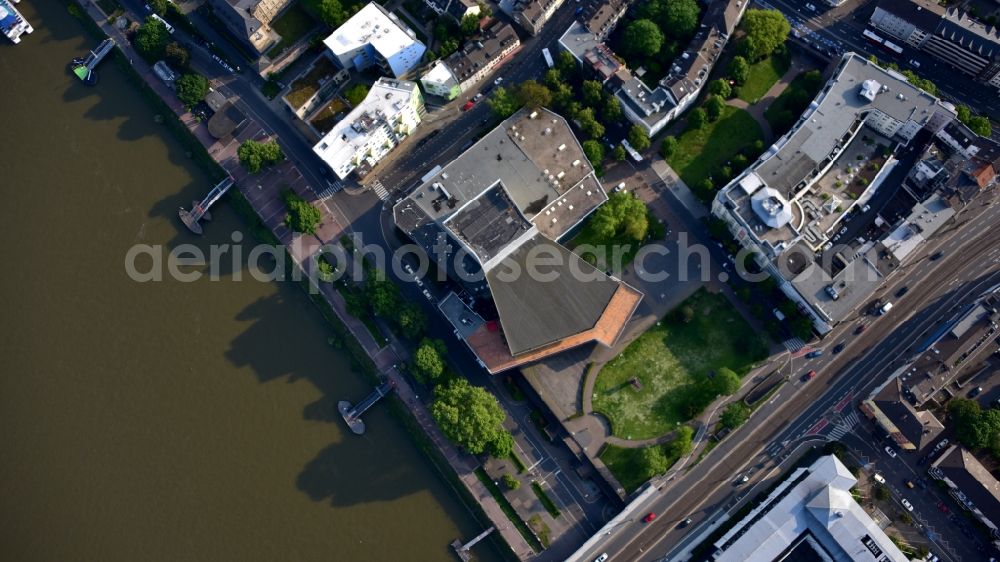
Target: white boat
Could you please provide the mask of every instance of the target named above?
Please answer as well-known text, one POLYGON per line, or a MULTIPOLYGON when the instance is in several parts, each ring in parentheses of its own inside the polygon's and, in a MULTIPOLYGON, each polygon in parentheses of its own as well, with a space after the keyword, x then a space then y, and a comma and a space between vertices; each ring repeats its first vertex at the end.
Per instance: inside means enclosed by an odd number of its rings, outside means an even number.
POLYGON ((16 44, 20 42, 21 35, 33 32, 33 28, 14 7, 9 0, 0 0, 0 31, 14 43, 16 44))

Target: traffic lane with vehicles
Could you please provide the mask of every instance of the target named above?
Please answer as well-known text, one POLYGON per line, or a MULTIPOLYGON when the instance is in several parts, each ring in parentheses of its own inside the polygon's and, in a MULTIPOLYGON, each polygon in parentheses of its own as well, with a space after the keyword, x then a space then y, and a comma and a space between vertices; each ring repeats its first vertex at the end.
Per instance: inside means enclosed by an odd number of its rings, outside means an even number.
MULTIPOLYGON (((915 521, 914 529, 931 542, 930 550, 945 560, 956 562, 983 558, 987 551, 988 540, 973 533, 965 535, 972 530, 968 522, 964 522, 961 514, 957 514, 958 506, 925 472, 930 463, 918 464, 919 453, 902 451, 894 458, 885 453, 884 447, 892 441, 884 439, 878 429, 867 420, 863 420, 857 431, 844 436, 841 441, 859 461, 865 457, 871 464, 866 468, 871 475, 878 474, 883 477, 892 497, 892 502, 899 513, 906 511, 915 521), (907 509, 903 503, 904 498, 913 507, 912 511, 907 509)), ((935 456, 943 453, 946 447, 941 447, 935 456)), ((893 513, 886 513, 896 521, 893 513)))
MULTIPOLYGON (((737 442, 731 437, 717 447, 692 472, 692 476, 704 465, 703 471, 721 471, 724 475, 735 474, 724 470, 728 463, 713 462, 716 455, 723 455, 727 458, 752 459, 736 469, 743 470, 752 465, 758 474, 764 474, 774 462, 785 458, 781 452, 805 440, 824 437, 808 434, 809 430, 832 411, 852 389, 866 395, 882 377, 872 377, 873 372, 887 374, 891 371, 891 359, 900 349, 898 344, 894 346, 886 344, 874 347, 868 354, 872 360, 863 359, 854 363, 846 375, 833 383, 805 385, 791 391, 789 400, 773 408, 781 409, 792 401, 810 404, 792 423, 775 417, 764 419, 755 427, 753 418, 735 437, 741 441, 737 442), (766 433, 769 437, 762 439, 751 439, 754 433, 766 433), (778 451, 776 455, 758 454, 766 450, 778 451)), ((730 490, 730 477, 714 477, 709 480, 703 479, 690 482, 686 479, 680 498, 669 498, 665 506, 657 506, 662 510, 669 509, 672 513, 689 514, 698 522, 734 500, 733 496, 741 497, 742 493, 730 490)), ((643 546, 643 551, 621 549, 624 559, 656 560, 668 550, 671 544, 679 543, 685 535, 667 527, 663 535, 643 546)), ((932 317, 940 312, 932 309, 927 316, 932 317)), ((1000 275, 994 275, 990 282, 1000 281, 1000 275)), ((952 306, 949 302, 941 306, 952 306)), ((789 392, 783 389, 779 394, 789 392)))
MULTIPOLYGON (((757 455, 769 442, 782 448, 790 444, 793 438, 800 437, 850 390, 862 382, 870 381, 872 369, 886 371, 902 349, 899 345, 903 336, 896 336, 884 342, 879 341, 892 326, 889 322, 872 328, 866 341, 873 339, 879 343, 863 351, 877 360, 877 365, 870 361, 856 362, 856 353, 843 353, 835 368, 853 364, 849 374, 831 386, 829 382, 791 390, 783 389, 764 407, 776 411, 803 412, 792 422, 787 415, 766 417, 754 416, 742 430, 739 441, 732 439, 725 440, 684 478, 685 486, 683 490, 678 487, 671 488, 657 507, 659 511, 669 510, 677 515, 688 514, 698 518, 722 505, 730 494, 723 486, 729 486, 730 476, 745 469, 746 465, 728 459, 755 459, 749 462, 757 462, 757 455), (777 437, 772 441, 766 438, 753 440, 748 437, 758 433, 777 437), (790 403, 798 404, 798 408, 785 408, 790 403), (716 493, 704 493, 714 485, 716 493), (687 493, 695 489, 699 490, 698 494, 687 493), (802 405, 809 405, 803 411, 802 405)), ((644 552, 655 551, 679 537, 672 529, 659 527, 662 537, 644 546, 644 552)), ((638 542, 633 531, 629 537, 622 533, 614 538, 614 544, 605 541, 606 548, 622 553, 630 544, 638 542)), ((923 319, 933 324, 934 317, 942 312, 932 306, 923 319)), ((970 278, 981 272, 981 268, 966 267, 964 275, 970 278)), ((850 329, 849 325, 834 333, 835 337, 845 335, 850 329)), ((935 290, 944 289, 938 284, 927 284, 935 290)), ((950 302, 940 302, 939 306, 952 306, 950 302)), ((825 377, 821 370, 819 381, 823 381, 825 377)), ((637 557, 642 554, 636 551, 632 555, 637 557)), ((905 310, 896 312, 902 315, 905 310)))
POLYGON ((892 60, 904 68, 909 67, 919 75, 934 82, 946 98, 986 112, 995 119, 1000 118, 1000 102, 989 86, 975 82, 973 78, 958 71, 954 67, 906 45, 901 41, 893 41, 903 49, 903 54, 896 57, 866 42, 861 35, 866 28, 870 13, 874 8, 874 3, 862 2, 855 10, 831 10, 816 14, 808 11, 802 5, 791 0, 767 0, 758 4, 780 10, 794 24, 801 23, 800 29, 807 28, 813 35, 798 40, 808 43, 813 48, 825 54, 837 53, 852 50, 866 56, 874 55, 883 60, 892 60), (919 66, 910 64, 911 59, 917 61, 919 66))
MULTIPOLYGON (((485 372, 467 346, 456 336, 454 328, 440 317, 439 303, 453 287, 451 281, 434 279, 429 273, 419 277, 418 264, 414 256, 397 256, 399 263, 388 264, 387 275, 399 286, 403 300, 419 304, 431 320, 428 324, 427 337, 444 340, 448 346, 448 361, 472 383, 490 388, 519 428, 519 446, 529 458, 522 459, 529 465, 534 465, 539 477, 544 478, 549 485, 549 494, 555 496, 565 517, 576 519, 565 539, 555 541, 551 547, 539 556, 539 560, 561 560, 567 556, 605 521, 605 515, 611 505, 601 493, 582 479, 575 471, 576 461, 559 441, 551 442, 539 432, 529 418, 530 408, 527 404, 514 401, 502 387, 502 375, 494 376, 485 372)), ((378 237, 367 234, 363 239, 364 243, 377 245, 385 256, 394 256, 393 251, 403 243, 396 236, 391 217, 382 213, 379 199, 370 191, 358 195, 350 196, 347 200, 363 202, 367 210, 353 225, 366 233, 379 232, 378 237), (379 222, 388 217, 388 222, 379 222)))
POLYGON ((480 98, 469 111, 461 112, 461 107, 476 94, 492 87, 497 78, 503 78, 501 85, 510 89, 526 79, 540 79, 547 67, 542 55, 542 49, 548 47, 556 54, 555 44, 574 18, 575 4, 566 3, 556 11, 537 36, 528 36, 520 31, 522 45, 515 58, 502 65, 498 70, 478 84, 478 88, 469 91, 444 107, 441 111, 451 112, 450 122, 441 123, 435 127, 443 132, 419 148, 406 144, 399 148, 406 150, 405 157, 387 160, 375 170, 374 175, 392 192, 412 187, 413 183, 436 164, 445 164, 462 152, 464 144, 488 125, 494 123, 492 113, 488 106, 488 97, 480 98))

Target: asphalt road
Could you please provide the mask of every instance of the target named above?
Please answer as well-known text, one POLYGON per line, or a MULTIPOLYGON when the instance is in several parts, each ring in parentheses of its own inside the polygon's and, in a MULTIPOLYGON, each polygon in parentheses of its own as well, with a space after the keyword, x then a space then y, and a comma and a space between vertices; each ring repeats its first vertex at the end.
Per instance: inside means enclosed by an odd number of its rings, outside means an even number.
MULTIPOLYGON (((903 55, 897 56, 866 41, 862 36, 876 3, 869 0, 852 1, 839 8, 831 9, 822 2, 813 2, 819 11, 808 10, 803 3, 793 0, 757 0, 758 5, 780 10, 793 25, 813 31, 814 35, 799 39, 817 50, 828 51, 832 47, 842 50, 877 56, 880 60, 896 62, 902 69, 910 69, 922 77, 934 82, 943 98, 956 103, 968 105, 975 111, 984 113, 996 120, 1000 120, 1000 102, 995 88, 975 81, 971 76, 962 73, 946 63, 904 44, 898 40, 892 41, 904 49, 903 55), (916 61, 920 66, 913 65, 910 61, 916 61)), ((886 37, 885 32, 878 32, 882 37, 886 37)))
POLYGON ((923 250, 924 256, 939 249, 945 252, 945 257, 934 263, 924 257, 903 268, 880 292, 891 295, 903 284, 911 288, 888 315, 877 320, 862 315, 836 329, 823 341, 826 349, 845 342, 844 352, 835 355, 828 351, 818 359, 791 359, 790 380, 746 425, 725 440, 688 473, 654 483, 664 490, 635 511, 635 522, 617 527, 607 538, 593 547, 582 559, 595 558, 606 551, 613 560, 659 560, 669 552, 679 555, 688 545, 683 539, 697 535, 698 527, 707 520, 715 519, 720 509, 730 504, 777 460, 781 459, 839 402, 851 394, 850 407, 891 373, 913 341, 960 305, 975 298, 980 291, 1000 281, 997 257, 979 261, 968 258, 984 254, 1000 244, 1000 234, 990 230, 1000 217, 1000 206, 983 207, 974 202, 967 213, 984 212, 976 218, 959 217, 967 224, 944 233, 923 250), (755 477, 741 489, 733 488, 735 476, 749 469, 755 470, 755 477), (651 511, 661 515, 649 524, 637 522, 639 517, 651 511), (806 384, 798 378, 812 368, 820 375, 806 384), (852 335, 858 323, 871 324, 861 337, 852 335), (676 529, 679 522, 690 516, 695 523, 685 529, 676 529))
POLYGON ((448 113, 442 123, 425 123, 412 138, 407 140, 365 180, 365 184, 378 180, 392 193, 413 187, 415 181, 436 165, 447 163, 464 150, 477 135, 492 127, 492 113, 484 97, 467 111, 461 111, 461 106, 497 78, 503 78, 502 86, 515 85, 527 79, 540 79, 547 68, 541 53, 543 48, 549 47, 555 55, 555 45, 574 18, 574 13, 579 4, 572 2, 565 2, 545 25, 541 33, 533 38, 518 28, 522 41, 521 49, 492 75, 483 80, 479 88, 466 92, 440 110, 448 113), (417 146, 421 139, 434 130, 441 131, 421 146, 417 146))

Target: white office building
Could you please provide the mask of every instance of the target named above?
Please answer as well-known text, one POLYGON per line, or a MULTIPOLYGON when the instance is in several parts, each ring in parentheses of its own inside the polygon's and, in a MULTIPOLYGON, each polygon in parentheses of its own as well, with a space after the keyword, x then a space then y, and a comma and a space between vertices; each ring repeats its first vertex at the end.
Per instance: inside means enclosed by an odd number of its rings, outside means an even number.
POLYGON ((424 110, 423 98, 416 83, 381 77, 372 87, 363 102, 356 107, 314 146, 313 150, 339 178, 346 179, 352 172, 362 178, 370 172, 373 166, 416 129, 421 121, 424 110))
POLYGON ((368 4, 325 39, 324 43, 331 52, 334 58, 343 68, 362 70, 374 65, 397 78, 404 78, 421 63, 426 46, 417 39, 414 32, 394 14, 388 12, 375 2, 368 4))

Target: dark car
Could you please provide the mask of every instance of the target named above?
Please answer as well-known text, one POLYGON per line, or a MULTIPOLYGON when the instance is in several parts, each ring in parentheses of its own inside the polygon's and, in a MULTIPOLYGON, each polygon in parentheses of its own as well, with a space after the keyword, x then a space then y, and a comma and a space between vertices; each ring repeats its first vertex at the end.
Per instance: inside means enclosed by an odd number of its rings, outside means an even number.
POLYGON ((908 291, 909 290, 907 286, 903 286, 898 290, 896 291, 895 296, 898 298, 904 296, 908 291))
POLYGON ((866 327, 866 325, 865 324, 861 324, 855 329, 854 334, 856 335, 860 334, 865 331, 866 327))
POLYGON ((834 354, 838 354, 843 351, 844 347, 845 349, 845 344, 843 343, 839 343, 833 347, 832 352, 834 354))
POLYGON ((814 350, 806 354, 806 358, 813 359, 811 358, 816 358, 822 356, 823 352, 822 350, 814 350))
POLYGON ((692 520, 691 518, 686 518, 679 523, 677 527, 678 529, 684 528, 691 524, 692 520))
POLYGON ((943 251, 938 251, 931 255, 929 258, 931 261, 935 261, 939 259, 943 256, 943 251))
POLYGON ((975 387, 969 391, 968 396, 970 398, 974 398, 978 396, 983 390, 983 388, 981 387, 975 387))

